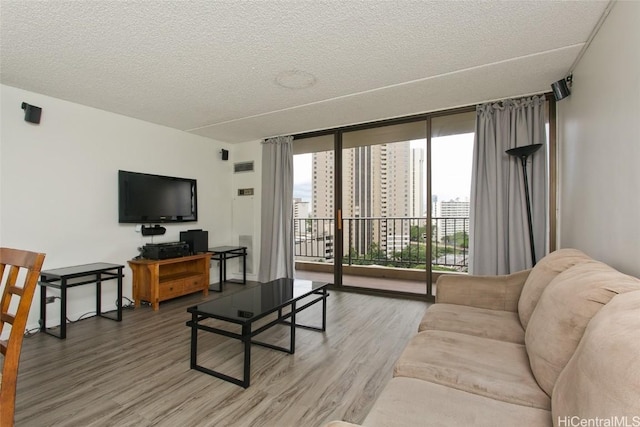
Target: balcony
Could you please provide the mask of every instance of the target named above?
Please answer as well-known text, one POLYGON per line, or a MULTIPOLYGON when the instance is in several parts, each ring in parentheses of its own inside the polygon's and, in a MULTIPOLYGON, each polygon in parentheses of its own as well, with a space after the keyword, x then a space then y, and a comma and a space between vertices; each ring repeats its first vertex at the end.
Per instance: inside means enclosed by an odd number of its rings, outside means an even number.
MULTIPOLYGON (((422 294, 426 293, 427 244, 431 244, 431 257, 430 262, 434 281, 441 272, 464 274, 468 269, 468 237, 469 217, 444 217, 432 218, 430 228, 425 218, 412 217, 384 218, 344 217, 341 223, 344 231, 343 264, 343 284, 351 286, 422 294), (429 227, 432 239, 427 239, 429 227)), ((298 277, 332 281, 335 248, 334 218, 294 218, 296 273, 298 277)))

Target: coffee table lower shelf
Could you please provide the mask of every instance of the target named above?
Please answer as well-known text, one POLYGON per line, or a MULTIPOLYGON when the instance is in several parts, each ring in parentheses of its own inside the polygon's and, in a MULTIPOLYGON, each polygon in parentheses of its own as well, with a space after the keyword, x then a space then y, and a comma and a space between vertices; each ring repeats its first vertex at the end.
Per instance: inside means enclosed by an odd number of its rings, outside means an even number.
POLYGON ((251 348, 252 344, 291 354, 295 354, 295 328, 301 328, 322 332, 326 331, 326 301, 328 297, 327 283, 292 279, 278 279, 231 295, 191 307, 187 310, 193 318, 185 324, 191 328, 190 368, 246 388, 250 387, 251 359, 251 348), (243 377, 240 379, 200 365, 197 361, 198 351, 198 334, 200 330, 240 340, 244 347, 243 377), (254 337, 278 324, 290 325, 290 342, 288 348, 254 340, 254 337), (297 324, 296 314, 322 301, 322 327, 297 324), (200 323, 207 319, 216 319, 241 326, 241 333, 236 333, 200 323), (256 321, 277 312, 277 318, 254 330, 252 326, 256 321), (307 296, 314 298, 300 306, 296 304, 307 296), (282 313, 287 307, 291 309, 286 313, 282 313))

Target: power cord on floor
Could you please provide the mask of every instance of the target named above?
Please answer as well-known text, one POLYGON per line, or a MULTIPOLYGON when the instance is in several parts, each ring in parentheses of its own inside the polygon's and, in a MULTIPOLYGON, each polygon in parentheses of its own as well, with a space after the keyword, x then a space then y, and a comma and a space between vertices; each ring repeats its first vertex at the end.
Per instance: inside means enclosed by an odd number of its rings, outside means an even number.
MULTIPOLYGON (((135 307, 134 301, 126 297, 122 297, 122 299, 127 301, 127 304, 122 305, 122 309, 134 309, 135 307)), ((119 302, 116 298, 115 304, 117 308, 119 302)))
POLYGON ((89 311, 91 312, 87 312, 79 316, 76 320, 72 320, 65 316, 67 323, 72 324, 84 319, 97 316, 96 315, 96 311, 89 311))
MULTIPOLYGON (((96 311, 91 311, 81 314, 76 320, 72 320, 65 316, 67 324, 72 324, 84 319, 97 316, 96 311)), ((128 298, 123 296, 122 299, 127 301, 127 303, 122 305, 122 310, 131 310, 135 308, 134 301, 128 298)), ((28 338, 33 336, 40 332, 40 327, 25 330, 24 336, 28 338)), ((102 314, 117 312, 117 307, 115 310, 111 310, 106 312, 102 312, 102 314)), ((115 300, 116 308, 119 304, 119 301, 118 299, 115 300)), ((49 329, 59 327, 59 325, 48 328, 49 329)), ((59 299, 61 298, 55 295, 54 299, 59 299)))
POLYGON ((34 328, 25 330, 24 337, 27 338, 31 337, 35 335, 40 331, 40 327, 36 327, 38 328, 34 328))

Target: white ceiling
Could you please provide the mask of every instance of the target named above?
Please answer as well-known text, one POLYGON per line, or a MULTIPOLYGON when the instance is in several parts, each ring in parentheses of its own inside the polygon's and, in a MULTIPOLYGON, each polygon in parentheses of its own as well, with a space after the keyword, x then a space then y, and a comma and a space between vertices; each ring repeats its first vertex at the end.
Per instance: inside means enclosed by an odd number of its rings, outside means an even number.
POLYGON ((606 9, 609 1, 468 1, 384 0, 120 1, 1 1, 0 79, 1 83, 229 142, 239 142, 456 107, 515 96, 550 91, 550 83, 565 77, 606 9), (298 90, 276 84, 279 74, 298 70, 315 76, 315 85, 298 90))

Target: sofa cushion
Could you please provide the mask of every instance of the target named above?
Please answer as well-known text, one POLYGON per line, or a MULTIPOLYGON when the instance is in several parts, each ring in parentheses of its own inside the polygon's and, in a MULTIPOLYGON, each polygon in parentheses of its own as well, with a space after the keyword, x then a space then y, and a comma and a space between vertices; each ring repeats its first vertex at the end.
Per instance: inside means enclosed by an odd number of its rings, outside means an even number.
POLYGON ((582 419, 610 419, 627 417, 627 422, 623 425, 632 425, 640 423, 640 292, 632 292, 615 297, 595 315, 588 325, 577 349, 558 379, 553 392, 553 420, 568 419, 574 415, 582 419))
POLYGON ((588 323, 595 314, 616 295, 640 289, 640 280, 621 273, 603 263, 592 261, 576 265, 559 274, 545 289, 531 317, 525 333, 525 342, 533 373, 541 388, 550 396, 558 376, 573 354, 588 323))
POLYGON ((394 368, 394 376, 399 376, 415 378, 436 383, 510 403, 534 407, 546 410, 550 409, 550 398, 541 390, 532 374, 524 345, 446 331, 427 330, 419 333, 410 341, 394 368))
POLYGON ((431 306, 426 312, 419 326, 419 331, 430 330, 440 330, 467 334, 482 337, 517 343, 524 344, 524 332, 517 313, 508 311, 487 309, 451 304, 438 303, 431 306))
POLYGON ((518 311, 522 326, 526 331, 529 320, 535 308, 542 293, 546 287, 558 274, 579 263, 592 260, 592 259, 582 252, 576 249, 560 249, 547 255, 539 261, 531 271, 527 278, 522 289, 518 303, 518 311))
POLYGON ((552 426, 551 414, 549 411, 512 404, 413 378, 397 377, 391 380, 377 400, 363 423, 364 426, 377 427, 400 426, 480 426, 493 427, 497 425, 552 426))
POLYGON ((436 291, 436 303, 454 304, 489 309, 517 312, 519 299, 525 282, 531 270, 524 270, 508 275, 492 275, 488 276, 453 274, 444 274, 439 277, 434 287, 436 291))

